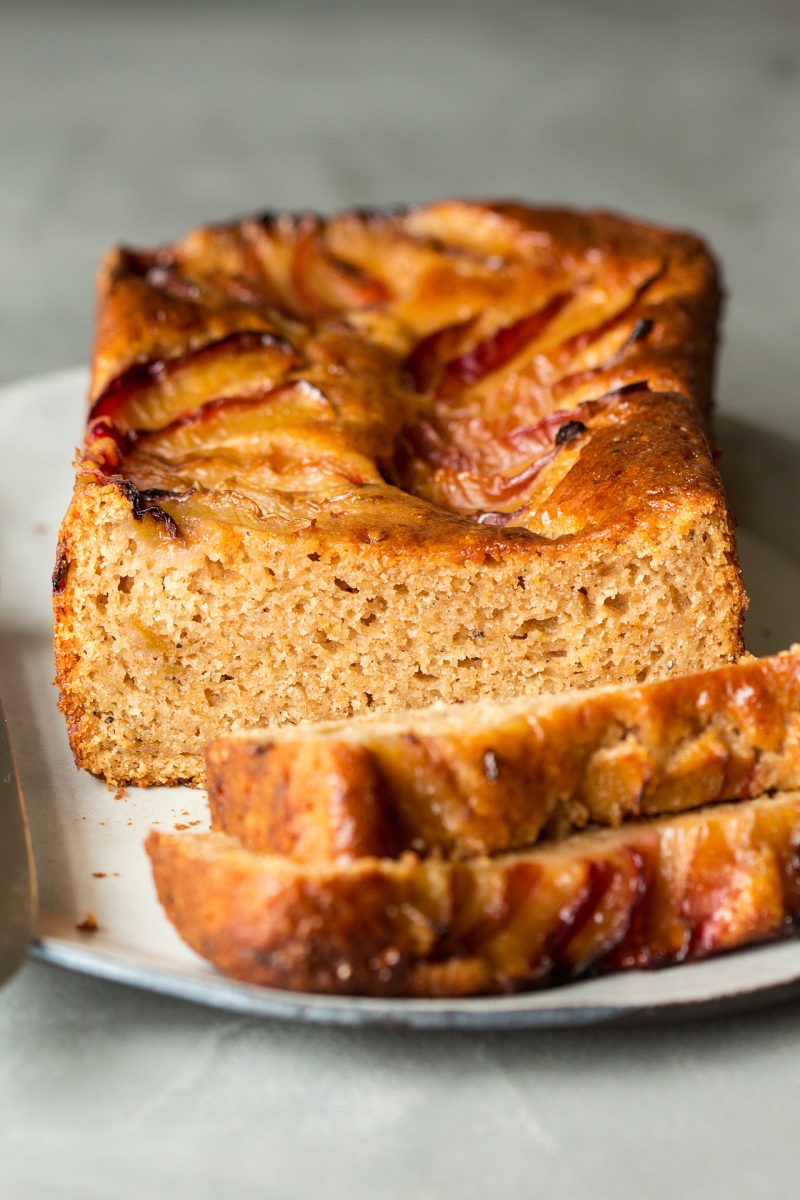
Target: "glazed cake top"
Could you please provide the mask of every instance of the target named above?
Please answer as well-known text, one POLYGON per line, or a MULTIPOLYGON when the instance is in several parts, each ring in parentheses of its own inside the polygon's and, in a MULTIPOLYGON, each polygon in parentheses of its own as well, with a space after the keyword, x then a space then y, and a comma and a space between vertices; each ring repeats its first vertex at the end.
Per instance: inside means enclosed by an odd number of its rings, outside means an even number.
POLYGON ((165 533, 202 516, 288 534, 309 533, 394 545, 457 544, 465 554, 521 545, 531 548, 635 519, 688 498, 706 509, 725 502, 698 422, 709 410, 719 289, 713 261, 698 238, 605 214, 529 208, 519 204, 448 201, 401 210, 344 213, 327 220, 313 214, 269 214, 197 230, 175 244, 150 251, 116 249, 103 262, 86 446, 78 485, 115 483, 138 509, 157 516, 165 533))

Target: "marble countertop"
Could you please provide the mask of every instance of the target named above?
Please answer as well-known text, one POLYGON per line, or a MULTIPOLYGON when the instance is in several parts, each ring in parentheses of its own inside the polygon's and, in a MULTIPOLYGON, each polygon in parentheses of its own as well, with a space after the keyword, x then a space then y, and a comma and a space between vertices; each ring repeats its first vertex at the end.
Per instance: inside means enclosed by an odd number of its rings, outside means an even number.
MULTIPOLYGON (((704 232, 724 264, 729 300, 718 392, 723 411, 800 440, 796 352, 800 329, 800 14, 793 1, 684 0, 389 2, 201 3, 0 2, 0 383, 87 359, 93 270, 108 243, 169 240, 200 221, 269 206, 330 208, 454 195, 511 195, 620 209, 704 232)), ((29 963, 0 993, 0 1195, 16 1198, 254 1197, 395 1200, 482 1196, 659 1200, 796 1196, 795 1117, 800 1096, 800 1008, 792 1003, 750 1015, 650 1026, 487 1036, 311 1028, 237 1018, 29 963)))

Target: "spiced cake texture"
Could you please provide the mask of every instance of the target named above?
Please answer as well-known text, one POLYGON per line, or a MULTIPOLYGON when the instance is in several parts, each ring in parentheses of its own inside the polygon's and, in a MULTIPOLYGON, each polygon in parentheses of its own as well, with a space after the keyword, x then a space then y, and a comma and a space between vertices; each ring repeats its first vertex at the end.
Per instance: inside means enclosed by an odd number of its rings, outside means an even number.
POLYGON ((147 842, 159 898, 175 928, 190 946, 224 972, 245 982, 315 992, 436 997, 511 991, 561 982, 593 972, 681 962, 795 932, 800 908, 800 792, 791 792, 598 832, 578 834, 560 843, 520 853, 460 862, 405 854, 397 859, 362 858, 346 863, 295 863, 282 857, 259 855, 223 833, 168 834, 152 831, 147 842))
POLYGON ((331 723, 235 734, 214 741, 206 749, 207 783, 213 828, 235 836, 257 853, 284 855, 299 862, 395 856, 405 851, 465 858, 528 847, 541 838, 562 838, 588 824, 611 825, 800 786, 800 646, 792 652, 641 686, 620 686, 506 701, 488 701, 331 723))
POLYGON ((195 231, 176 244, 151 251, 113 250, 102 264, 87 434, 54 571, 57 684, 77 764, 117 784, 202 783, 204 743, 231 730, 490 697, 524 695, 695 671, 736 660, 741 651, 742 593, 729 510, 703 428, 709 414, 719 291, 714 263, 697 238, 609 215, 527 208, 523 205, 449 201, 394 212, 263 216, 195 231))

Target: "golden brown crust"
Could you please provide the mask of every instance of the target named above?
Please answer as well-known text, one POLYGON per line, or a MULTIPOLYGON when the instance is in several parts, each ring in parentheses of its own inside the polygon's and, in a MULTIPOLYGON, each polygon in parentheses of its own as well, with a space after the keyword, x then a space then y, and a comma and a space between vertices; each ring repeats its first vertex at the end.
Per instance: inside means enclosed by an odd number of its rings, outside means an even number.
POLYGON ((562 837, 589 823, 607 825, 800 786, 800 647, 789 653, 647 685, 571 692, 559 697, 478 704, 405 713, 387 721, 374 718, 285 731, 269 730, 225 737, 206 747, 206 767, 213 828, 232 835, 256 853, 288 855, 298 861, 342 860, 414 851, 462 858, 531 846, 542 834, 562 837))
POLYGON ((713 261, 697 238, 606 215, 451 201, 393 214, 274 215, 196 231, 177 244, 154 251, 115 250, 103 263, 87 437, 72 504, 62 527, 55 590, 57 680, 77 762, 115 782, 200 782, 202 742, 232 727, 350 715, 354 712, 664 674, 668 660, 684 672, 736 659, 741 652, 742 591, 728 506, 701 426, 709 410, 719 290, 713 261), (545 624, 558 613, 559 633, 522 644, 516 631, 527 619, 545 624), (156 736, 159 702, 168 694, 176 717, 174 743, 156 736), (635 597, 626 619, 605 603, 622 594, 635 597), (458 647, 474 630, 486 635, 477 654, 458 647))
POLYGON ((225 739, 211 744, 206 753, 206 775, 213 829, 229 833, 255 852, 286 856, 299 861, 344 861, 363 856, 394 857, 402 848, 380 768, 374 755, 360 745, 314 740, 276 747, 267 740, 228 743, 225 739))
MULTIPOLYGON (((194 231, 179 243, 153 251, 114 250, 105 257, 99 275, 100 300, 91 397, 94 401, 115 377, 134 364, 171 359, 245 328, 286 336, 304 345, 310 323, 332 313, 381 310, 387 299, 411 327, 424 334, 443 327, 456 311, 459 321, 501 301, 496 313, 534 307, 530 299, 582 281, 626 298, 651 281, 632 312, 612 302, 611 313, 624 311, 623 329, 614 332, 617 341, 641 319, 659 320, 667 308, 664 324, 629 346, 618 370, 631 366, 658 389, 693 396, 704 409, 710 404, 716 321, 720 295, 716 269, 706 247, 697 237, 600 212, 536 209, 521 205, 452 201, 424 206, 401 213, 343 214, 328 221, 311 215, 277 214, 194 231)), ((599 394, 630 382, 633 374, 603 374, 599 394)), ((404 331, 391 328, 383 337, 402 340, 404 331)))
POLYGON ((378 995, 441 996, 499 992, 541 986, 597 971, 681 962, 793 932, 800 910, 800 793, 784 794, 574 838, 556 846, 514 855, 456 863, 404 857, 398 860, 361 859, 348 865, 308 866, 253 854, 222 834, 173 835, 151 832, 147 845, 160 901, 183 939, 222 971, 245 982, 304 991, 378 995))

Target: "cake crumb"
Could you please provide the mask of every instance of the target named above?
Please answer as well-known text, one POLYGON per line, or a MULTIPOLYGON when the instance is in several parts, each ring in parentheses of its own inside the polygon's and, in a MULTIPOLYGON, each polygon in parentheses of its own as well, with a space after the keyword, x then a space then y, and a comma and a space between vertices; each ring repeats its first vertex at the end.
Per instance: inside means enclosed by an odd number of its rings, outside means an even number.
POLYGON ((99 928, 95 914, 92 912, 87 912, 82 922, 76 924, 76 929, 82 932, 89 933, 93 933, 97 932, 99 928))
POLYGON ((114 800, 127 800, 127 793, 124 787, 120 786, 116 789, 114 796, 114 800))
POLYGON ((94 878, 107 878, 106 873, 102 872, 94 872, 92 873, 94 878))

